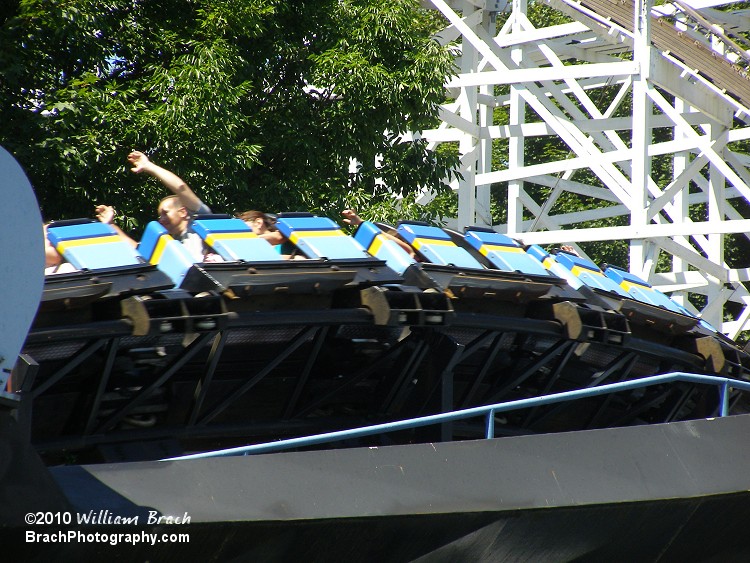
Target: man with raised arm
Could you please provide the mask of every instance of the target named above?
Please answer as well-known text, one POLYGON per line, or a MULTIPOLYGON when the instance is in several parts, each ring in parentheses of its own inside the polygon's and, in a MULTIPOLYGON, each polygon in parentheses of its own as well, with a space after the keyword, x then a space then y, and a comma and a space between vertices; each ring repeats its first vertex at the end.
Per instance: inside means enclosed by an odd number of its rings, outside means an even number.
POLYGON ((138 151, 132 151, 127 158, 132 167, 131 171, 137 174, 144 173, 156 178, 174 194, 160 200, 158 208, 158 221, 174 238, 182 242, 196 261, 202 261, 207 251, 200 236, 192 230, 193 217, 198 214, 210 214, 211 210, 206 204, 202 202, 185 182, 174 173, 161 167, 150 161, 146 155, 138 151))

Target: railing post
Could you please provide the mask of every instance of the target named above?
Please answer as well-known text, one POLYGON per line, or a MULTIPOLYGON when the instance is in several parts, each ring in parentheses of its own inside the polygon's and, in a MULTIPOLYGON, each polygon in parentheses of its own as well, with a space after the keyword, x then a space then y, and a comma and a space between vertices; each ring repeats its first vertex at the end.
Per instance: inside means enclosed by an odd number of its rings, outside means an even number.
POLYGON ((494 409, 490 409, 486 416, 487 417, 486 430, 486 439, 493 439, 495 436, 495 413, 494 409))
POLYGON ((723 417, 728 416, 729 410, 729 388, 728 381, 726 381, 719 387, 720 397, 720 404, 721 402, 720 411, 720 416, 723 417))

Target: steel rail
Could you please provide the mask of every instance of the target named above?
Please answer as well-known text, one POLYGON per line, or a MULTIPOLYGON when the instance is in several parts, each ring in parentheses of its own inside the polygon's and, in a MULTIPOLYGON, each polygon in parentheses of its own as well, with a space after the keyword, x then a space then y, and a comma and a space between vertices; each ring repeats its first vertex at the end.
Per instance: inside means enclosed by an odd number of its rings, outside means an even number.
POLYGON ((175 461, 274 452, 297 447, 302 447, 426 426, 481 416, 486 416, 486 439, 495 438, 494 425, 495 414, 512 410, 542 406, 567 401, 638 389, 654 385, 678 382, 685 382, 712 385, 719 387, 719 399, 720 403, 719 416, 723 417, 729 415, 729 389, 736 389, 750 392, 750 382, 721 377, 683 372, 672 372, 663 374, 608 384, 590 388, 579 389, 448 412, 369 426, 289 439, 167 458, 159 461, 175 461))

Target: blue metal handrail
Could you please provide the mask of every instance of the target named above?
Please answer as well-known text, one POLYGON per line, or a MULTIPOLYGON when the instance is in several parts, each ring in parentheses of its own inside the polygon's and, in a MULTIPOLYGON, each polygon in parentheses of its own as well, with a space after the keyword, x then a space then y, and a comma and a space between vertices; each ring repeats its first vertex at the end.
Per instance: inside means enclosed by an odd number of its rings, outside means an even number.
POLYGON ((680 381, 685 382, 714 385, 719 388, 720 404, 720 416, 727 416, 729 408, 729 389, 739 389, 743 391, 750 391, 750 382, 721 377, 681 372, 669 373, 581 389, 465 409, 352 429, 331 432, 310 436, 287 439, 268 443, 250 445, 169 458, 160 461, 170 461, 273 452, 298 447, 302 447, 383 433, 408 429, 476 417, 482 415, 486 416, 486 438, 495 438, 494 425, 495 414, 512 410, 542 406, 572 400, 647 387, 653 385, 680 381))

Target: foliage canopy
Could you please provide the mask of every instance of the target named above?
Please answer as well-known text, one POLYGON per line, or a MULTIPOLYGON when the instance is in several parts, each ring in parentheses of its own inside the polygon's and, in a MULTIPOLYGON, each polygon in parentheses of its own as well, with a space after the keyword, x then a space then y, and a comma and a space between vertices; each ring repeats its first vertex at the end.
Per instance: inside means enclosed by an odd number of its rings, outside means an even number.
POLYGON ((138 149, 184 178, 216 212, 258 208, 269 211, 306 209, 333 216, 345 205, 381 210, 382 220, 396 193, 407 202, 423 187, 439 191, 455 160, 453 156, 433 153, 421 141, 405 141, 400 134, 433 125, 445 79, 453 70, 452 55, 430 38, 435 28, 433 17, 414 0, 164 0, 24 0, 8 3, 0 19, 0 143, 15 155, 29 174, 46 219, 91 216, 94 204, 110 203, 136 228, 152 218, 163 187, 128 172, 125 159, 130 150, 138 149), (360 167, 350 174, 350 159, 356 159, 360 167))

